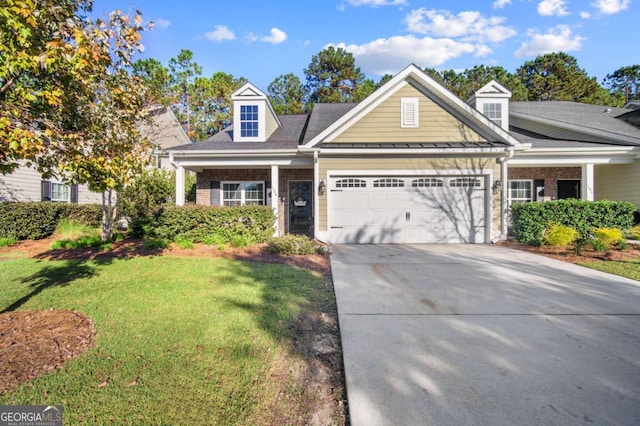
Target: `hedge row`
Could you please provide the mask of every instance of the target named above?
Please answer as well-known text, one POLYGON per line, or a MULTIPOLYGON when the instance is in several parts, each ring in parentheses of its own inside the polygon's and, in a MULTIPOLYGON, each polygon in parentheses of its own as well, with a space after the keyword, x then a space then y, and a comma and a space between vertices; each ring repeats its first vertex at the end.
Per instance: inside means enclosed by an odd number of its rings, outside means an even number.
POLYGON ((58 223, 61 219, 68 218, 93 227, 99 226, 101 222, 101 206, 97 204, 75 204, 44 202, 0 202, 0 237, 12 237, 19 240, 30 239, 36 240, 49 237, 55 230, 58 223))
POLYGON ((175 241, 176 237, 195 242, 206 242, 217 236, 221 241, 231 241, 235 238, 244 237, 252 242, 266 242, 273 236, 275 216, 271 208, 262 206, 222 207, 196 206, 186 206, 180 207, 168 206, 161 209, 151 217, 133 222, 132 227, 132 234, 138 237, 147 236, 175 241))
POLYGON ((574 229, 584 236, 590 234, 594 228, 616 228, 624 230, 632 227, 634 222, 634 213, 637 209, 633 204, 626 202, 600 201, 587 201, 569 199, 543 202, 519 203, 511 206, 514 239, 520 242, 537 245, 542 243, 544 229, 551 223, 567 226, 574 229))

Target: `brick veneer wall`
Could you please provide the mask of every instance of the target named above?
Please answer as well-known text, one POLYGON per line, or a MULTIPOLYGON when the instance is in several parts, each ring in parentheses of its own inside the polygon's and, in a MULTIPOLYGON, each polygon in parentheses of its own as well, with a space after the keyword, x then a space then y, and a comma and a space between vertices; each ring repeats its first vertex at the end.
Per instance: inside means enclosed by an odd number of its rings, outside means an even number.
POLYGON ((530 180, 543 179, 545 184, 545 190, 544 195, 553 199, 557 199, 557 181, 563 179, 576 179, 580 180, 582 175, 581 167, 512 167, 507 170, 508 179, 528 179, 530 180))
MULTIPOLYGON (((210 181, 271 181, 271 169, 209 169, 197 174, 196 191, 196 204, 201 205, 210 205, 211 196, 210 181)), ((288 184, 290 180, 313 180, 313 169, 289 169, 279 168, 279 186, 280 190, 279 199, 279 210, 278 225, 281 234, 288 230, 289 215, 288 206, 288 184)))

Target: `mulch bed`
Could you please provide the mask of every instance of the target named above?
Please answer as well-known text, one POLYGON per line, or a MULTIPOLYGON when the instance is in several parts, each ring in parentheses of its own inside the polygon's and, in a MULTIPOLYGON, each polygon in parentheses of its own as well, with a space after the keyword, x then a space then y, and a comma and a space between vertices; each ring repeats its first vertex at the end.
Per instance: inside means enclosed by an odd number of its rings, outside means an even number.
POLYGON ((520 243, 510 240, 497 242, 497 245, 525 251, 572 263, 588 262, 593 261, 624 261, 637 260, 640 256, 640 245, 636 244, 629 244, 626 250, 613 249, 606 251, 594 251, 591 247, 586 247, 580 251, 580 255, 576 254, 572 247, 562 248, 543 246, 533 246, 520 243))
POLYGON ((76 356, 95 345, 96 330, 91 319, 84 314, 66 310, 50 310, 46 311, 23 311, 0 313, 0 394, 10 390, 27 381, 47 372, 60 368, 68 360, 76 356))

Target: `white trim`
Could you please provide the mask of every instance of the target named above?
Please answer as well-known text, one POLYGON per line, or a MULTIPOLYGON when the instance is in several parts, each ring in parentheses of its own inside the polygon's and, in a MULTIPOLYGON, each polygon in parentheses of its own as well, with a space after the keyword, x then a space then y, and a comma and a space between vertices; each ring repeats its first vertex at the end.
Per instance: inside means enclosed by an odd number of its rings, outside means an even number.
MULTIPOLYGON (((279 166, 278 165, 271 165, 271 207, 274 213, 275 218, 274 227, 274 236, 276 237, 280 236, 279 225, 279 166)), ((266 188, 263 189, 266 191, 266 188)))
POLYGON ((181 166, 177 166, 175 171, 176 183, 176 206, 183 206, 185 202, 185 187, 184 189, 185 181, 185 169, 181 166))
POLYGON ((71 203, 71 197, 72 185, 69 184, 56 179, 49 179, 50 185, 50 191, 49 198, 51 202, 66 203, 71 203), (67 196, 66 199, 54 199, 53 195, 54 193, 54 185, 58 185, 66 187, 67 196))
MULTIPOLYGON (((262 197, 260 201, 263 203, 258 205, 265 205, 265 201, 266 189, 265 181, 257 180, 229 180, 225 181, 220 181, 220 205, 224 206, 225 199, 224 194, 224 184, 240 184, 240 206, 245 206, 247 201, 246 196, 246 186, 249 184, 262 184, 262 197)), ((248 201, 257 201, 257 199, 251 199, 248 201)), ((227 201, 236 201, 235 199, 227 201)))
POLYGON ((589 163, 587 164, 583 164, 581 170, 581 198, 584 200, 593 201, 595 200, 594 191, 594 164, 589 163))
POLYGON ((507 186, 507 198, 508 206, 512 206, 514 199, 512 196, 512 192, 511 183, 514 182, 529 182, 530 199, 518 198, 514 198, 518 202, 531 202, 536 201, 535 196, 534 179, 508 179, 507 186))

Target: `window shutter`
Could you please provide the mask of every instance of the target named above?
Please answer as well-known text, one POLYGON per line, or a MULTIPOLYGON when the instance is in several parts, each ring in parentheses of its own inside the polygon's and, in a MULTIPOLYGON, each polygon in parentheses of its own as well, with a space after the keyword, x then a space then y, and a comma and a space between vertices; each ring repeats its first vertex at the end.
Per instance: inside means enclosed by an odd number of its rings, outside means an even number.
POLYGON ((268 205, 268 194, 272 192, 271 191, 272 186, 271 181, 265 181, 264 201, 264 205, 268 205))
POLYGON ((415 128, 419 127, 419 117, 418 113, 419 109, 419 103, 418 98, 401 98, 401 127, 411 128, 415 128))
POLYGON ((79 203, 78 202, 78 186, 77 184, 75 185, 71 185, 70 190, 70 203, 75 204, 79 203))
POLYGON ((221 205, 220 194, 220 181, 210 181, 210 205, 213 206, 217 206, 221 205))
POLYGON ((51 182, 47 180, 42 180, 41 183, 41 201, 51 201, 51 182))

